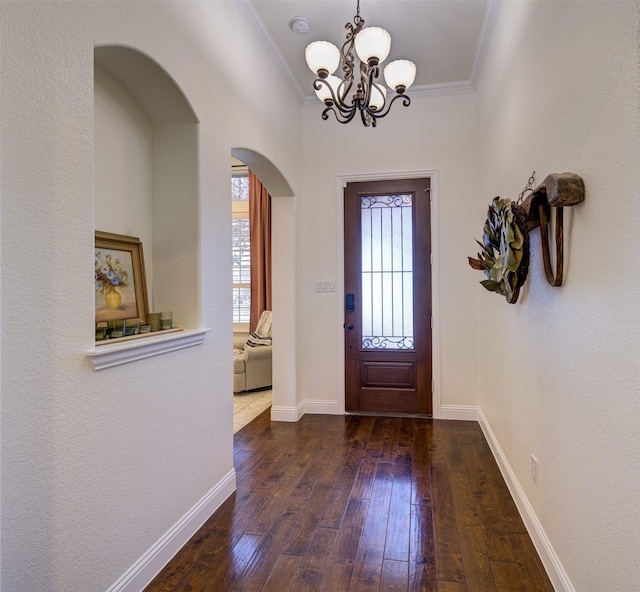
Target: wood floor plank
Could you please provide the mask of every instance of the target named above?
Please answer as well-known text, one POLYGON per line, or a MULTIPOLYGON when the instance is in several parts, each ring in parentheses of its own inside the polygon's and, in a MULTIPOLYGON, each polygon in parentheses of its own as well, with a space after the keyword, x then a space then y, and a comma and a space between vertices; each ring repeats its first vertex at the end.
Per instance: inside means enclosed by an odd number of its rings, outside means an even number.
POLYGON ((428 501, 432 499, 431 472, 431 468, 429 463, 416 461, 414 457, 413 461, 411 477, 411 503, 419 504, 424 501, 428 501))
POLYGON ((281 554, 278 558, 261 591, 262 592, 289 592, 293 581, 297 576, 299 570, 303 560, 303 558, 299 556, 281 554))
POLYGON ((298 514, 293 512, 288 512, 282 515, 264 539, 261 545, 253 555, 237 584, 238 589, 244 592, 252 592, 261 590, 270 574, 280 554, 285 542, 289 536, 298 518, 298 514))
POLYGON ((308 553, 306 555, 295 580, 291 588, 291 592, 314 592, 320 590, 327 574, 327 564, 340 530, 334 529, 318 528, 311 542, 308 553))
POLYGON ((321 590, 326 592, 349 591, 353 569, 364 524, 368 511, 369 501, 360 499, 350 499, 343 523, 341 527, 329 561, 329 569, 321 590))
POLYGON ((185 581, 189 584, 188 588, 178 587, 172 590, 188 590, 192 592, 208 592, 211 588, 211 582, 217 582, 220 589, 232 590, 257 550, 265 538, 258 535, 246 535, 242 536, 233 547, 222 547, 219 552, 215 552, 211 558, 202 558, 190 571, 185 581))
POLYGON ((449 472, 446 464, 441 461, 431 465, 431 471, 433 498, 433 513, 435 536, 435 547, 437 571, 437 579, 455 582, 465 582, 465 572, 462 557, 462 553, 451 489, 449 472))
POLYGON ((413 446, 414 438, 414 429, 415 419, 405 417, 400 418, 400 424, 396 440, 396 453, 398 448, 410 448, 413 446))
POLYGON ((386 534, 388 523, 393 482, 393 474, 394 466, 389 463, 379 463, 377 469, 369 507, 357 552, 350 589, 356 592, 378 591, 385 547, 386 534))
POLYGON ((467 588, 465 584, 454 582, 439 581, 437 584, 437 592, 467 592, 467 588))
POLYGON ((319 525, 328 528, 339 528, 343 518, 350 496, 364 453, 366 442, 362 443, 356 436, 331 493, 322 518, 319 525))
POLYGON ((520 566, 516 563, 512 562, 492 561, 491 566, 497 592, 528 592, 527 585, 524 580, 524 575, 520 566))
POLYGON ((341 469, 340 465, 330 465, 325 467, 320 477, 313 490, 308 503, 293 531, 289 540, 285 546, 284 552, 299 555, 305 555, 321 519, 325 512, 327 505, 330 501, 335 482, 341 469))
POLYGON ((411 509, 410 548, 409 583, 409 591, 414 592, 428 592, 438 590, 436 567, 436 555, 433 504, 429 499, 420 504, 412 504, 411 509))
POLYGON ((409 558, 410 528, 411 520, 412 480, 412 458, 411 449, 399 449, 403 451, 399 453, 393 466, 392 476, 393 480, 384 552, 385 559, 407 562, 409 558))
POLYGON ((392 418, 385 418, 386 420, 384 433, 382 441, 382 450, 380 458, 380 462, 393 462, 396 452, 395 450, 397 445, 398 436, 400 431, 400 418, 394 417, 392 418))
POLYGON ((145 592, 247 592, 265 590, 284 592, 389 592, 403 590, 426 592, 554 592, 552 587, 478 423, 403 417, 343 416, 305 416, 295 423, 271 422, 269 413, 264 413, 234 436, 234 457, 237 489, 152 582, 145 592))
POLYGON ((268 486, 271 493, 260 509, 252 522, 248 527, 246 532, 265 535, 271 528, 281 514, 283 506, 287 503, 294 492, 296 486, 303 476, 308 466, 303 462, 294 462, 283 469, 283 472, 271 476, 266 487, 268 486))
POLYGON ((451 492, 458 524, 459 532, 462 527, 480 527, 482 524, 480 518, 480 511, 478 505, 478 498, 470 486, 466 473, 450 472, 450 478, 451 492))
POLYGON ((471 592, 496 592, 496 587, 491 568, 490 561, 483 540, 482 529, 479 527, 471 527, 465 526, 460 529, 460 539, 462 550, 464 564, 467 589, 471 592))
POLYGON ((390 560, 384 559, 382 566, 382 571, 380 581, 380 591, 387 592, 406 592, 408 589, 408 581, 409 565, 408 561, 402 561, 390 560))
POLYGON ((377 465, 382 454, 382 442, 368 442, 351 492, 350 497, 354 498, 369 499, 372 491, 377 465))
POLYGON ((524 574, 523 579, 527 584, 528 592, 553 592, 553 586, 535 550, 533 543, 527 534, 519 534, 515 533, 509 535, 515 559, 524 574))

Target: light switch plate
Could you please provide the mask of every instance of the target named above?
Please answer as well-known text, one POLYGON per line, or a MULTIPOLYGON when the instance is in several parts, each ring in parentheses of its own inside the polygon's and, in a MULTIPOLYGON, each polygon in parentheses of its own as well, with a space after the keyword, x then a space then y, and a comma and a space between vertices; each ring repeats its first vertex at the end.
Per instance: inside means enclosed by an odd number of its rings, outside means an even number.
POLYGON ((335 280, 320 280, 316 282, 316 287, 315 292, 335 292, 336 288, 335 287, 335 280))

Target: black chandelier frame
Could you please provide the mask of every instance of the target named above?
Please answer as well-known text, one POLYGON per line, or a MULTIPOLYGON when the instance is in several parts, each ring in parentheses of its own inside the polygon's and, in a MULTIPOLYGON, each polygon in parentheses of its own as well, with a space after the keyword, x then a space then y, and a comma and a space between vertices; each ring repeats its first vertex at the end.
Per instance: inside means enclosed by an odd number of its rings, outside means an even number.
POLYGON ((320 91, 324 84, 331 95, 324 100, 326 107, 322 113, 322 119, 327 121, 330 112, 333 112, 338 122, 345 124, 350 122, 359 111, 365 127, 376 127, 377 120, 386 116, 390 111, 391 107, 396 100, 401 99, 403 106, 408 107, 411 103, 410 97, 404 94, 406 88, 400 84, 395 90, 396 94, 391 100, 387 100, 386 93, 383 97, 385 103, 380 111, 374 106, 370 105, 372 90, 375 81, 379 76, 379 65, 378 58, 371 58, 366 64, 360 61, 360 79, 349 104, 343 100, 347 97, 354 83, 355 75, 355 38, 364 26, 365 21, 360 15, 360 4, 358 0, 357 11, 352 23, 348 21, 345 26, 347 33, 345 42, 340 50, 341 66, 344 77, 337 89, 337 94, 327 80, 329 73, 326 69, 319 70, 313 86, 316 91, 320 91))

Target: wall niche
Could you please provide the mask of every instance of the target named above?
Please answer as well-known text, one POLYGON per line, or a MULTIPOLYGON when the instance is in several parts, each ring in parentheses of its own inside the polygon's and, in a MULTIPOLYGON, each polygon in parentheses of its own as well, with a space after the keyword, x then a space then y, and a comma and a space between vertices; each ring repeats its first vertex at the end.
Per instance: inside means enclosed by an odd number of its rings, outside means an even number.
MULTIPOLYGON (((198 164, 198 120, 184 94, 164 69, 147 56, 132 48, 120 46, 101 46, 94 49, 94 147, 95 176, 94 193, 95 230, 139 237, 143 244, 150 311, 172 310, 175 324, 188 330, 198 330, 201 326, 200 272, 199 265, 198 164)), ((109 348, 116 343, 102 345, 95 350, 109 348)))

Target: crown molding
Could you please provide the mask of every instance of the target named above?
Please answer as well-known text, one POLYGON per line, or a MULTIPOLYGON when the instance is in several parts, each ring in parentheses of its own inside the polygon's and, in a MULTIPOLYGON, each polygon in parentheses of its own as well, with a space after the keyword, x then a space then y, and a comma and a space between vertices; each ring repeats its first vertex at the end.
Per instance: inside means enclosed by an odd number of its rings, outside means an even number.
POLYGON ((269 58, 293 94, 299 104, 302 106, 306 99, 304 91, 298 82, 275 42, 265 26, 264 23, 251 0, 232 0, 235 6, 250 28, 256 36, 258 41, 269 58))
POLYGON ((476 49, 474 60, 471 71, 470 82, 474 89, 477 88, 478 79, 483 65, 484 65, 489 44, 492 37, 496 21, 502 4, 502 0, 489 0, 486 7, 483 21, 476 49))
MULTIPOLYGON (((488 48, 500 8, 503 0, 488 0, 471 70, 470 80, 414 86, 407 94, 413 99, 471 93, 475 92, 479 75, 485 60, 488 48)), ((291 91, 298 103, 304 108, 322 107, 315 95, 307 95, 297 80, 292 71, 269 32, 251 0, 232 0, 237 9, 257 38, 264 51, 291 91)))

